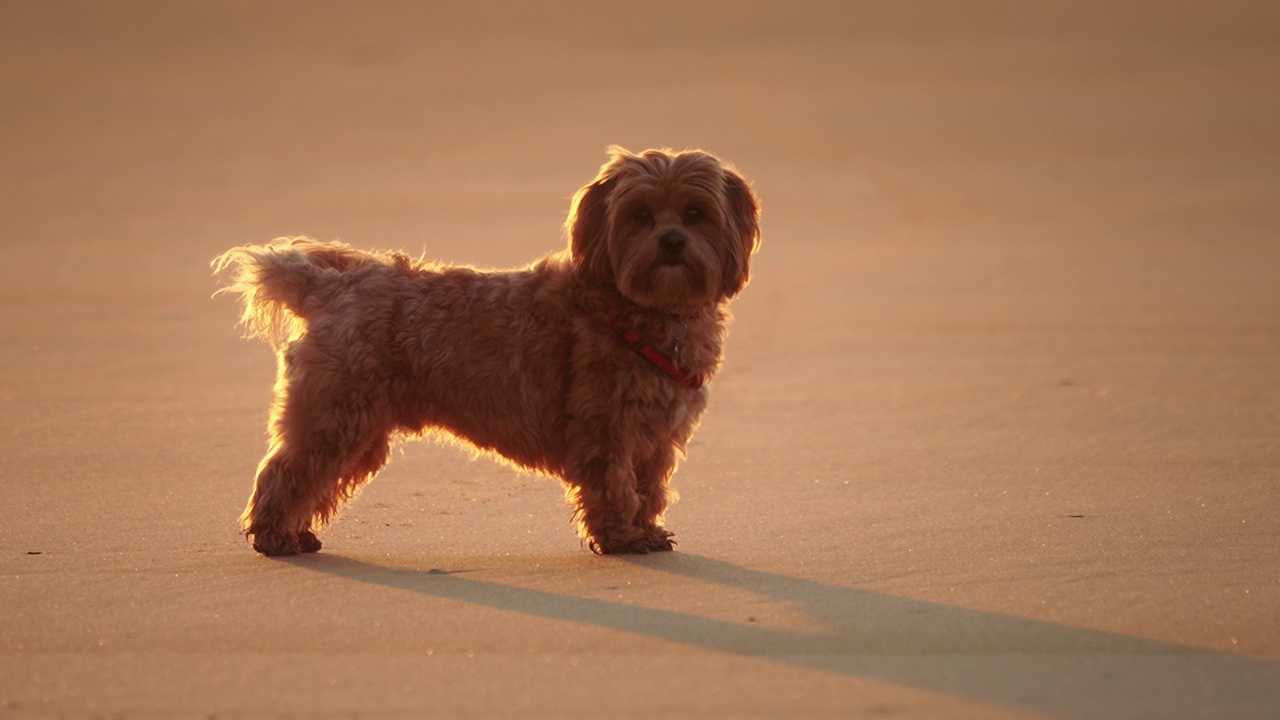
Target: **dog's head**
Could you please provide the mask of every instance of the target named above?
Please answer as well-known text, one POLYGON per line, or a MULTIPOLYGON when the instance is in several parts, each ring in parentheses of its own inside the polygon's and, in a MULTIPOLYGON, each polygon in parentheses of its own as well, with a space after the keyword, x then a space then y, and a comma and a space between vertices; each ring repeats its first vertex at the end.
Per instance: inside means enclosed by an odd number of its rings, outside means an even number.
POLYGON ((734 297, 749 281, 749 258, 760 244, 759 203, 747 182, 733 169, 706 152, 649 150, 637 155, 615 146, 596 179, 576 193, 567 222, 571 253, 578 270, 597 281, 612 283, 623 296, 642 306, 687 314, 734 297))

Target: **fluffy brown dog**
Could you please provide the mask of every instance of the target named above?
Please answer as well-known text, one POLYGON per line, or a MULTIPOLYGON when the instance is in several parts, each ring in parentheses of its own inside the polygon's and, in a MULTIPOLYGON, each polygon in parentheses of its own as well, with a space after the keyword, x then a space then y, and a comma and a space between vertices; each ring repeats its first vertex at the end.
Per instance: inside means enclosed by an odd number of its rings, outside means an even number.
POLYGON ((597 553, 639 553, 672 549, 672 534, 663 527, 663 514, 674 494, 667 485, 708 400, 704 384, 719 368, 729 316, 726 305, 748 282, 749 258, 759 245, 758 201, 740 174, 707 153, 652 150, 636 155, 615 147, 596 179, 576 193, 567 222, 569 247, 520 270, 494 272, 415 261, 396 253, 372 253, 304 238, 283 238, 268 245, 237 247, 214 260, 215 271, 232 274, 228 288, 244 298, 243 324, 277 348, 279 372, 270 422, 270 443, 241 522, 255 549, 270 556, 320 550, 315 533, 386 464, 393 437, 436 432, 464 440, 519 467, 562 478, 581 535, 597 553))

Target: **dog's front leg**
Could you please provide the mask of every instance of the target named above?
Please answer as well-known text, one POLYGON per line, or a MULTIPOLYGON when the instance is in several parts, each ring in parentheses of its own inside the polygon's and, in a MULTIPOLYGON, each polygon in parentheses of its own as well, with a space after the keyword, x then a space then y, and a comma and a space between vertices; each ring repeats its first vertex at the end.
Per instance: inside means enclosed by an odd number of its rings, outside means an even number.
POLYGON ((568 498, 575 508, 575 520, 580 534, 593 552, 601 554, 644 553, 651 549, 646 533, 636 522, 642 512, 643 502, 637 490, 635 469, 624 448, 598 441, 576 444, 567 464, 565 476, 568 498))
POLYGON ((648 551, 671 551, 674 545, 673 533, 665 529, 663 525, 665 510, 670 503, 675 501, 678 494, 667 485, 677 466, 677 451, 674 445, 664 444, 654 454, 637 466, 636 485, 640 502, 634 524, 642 530, 648 551))

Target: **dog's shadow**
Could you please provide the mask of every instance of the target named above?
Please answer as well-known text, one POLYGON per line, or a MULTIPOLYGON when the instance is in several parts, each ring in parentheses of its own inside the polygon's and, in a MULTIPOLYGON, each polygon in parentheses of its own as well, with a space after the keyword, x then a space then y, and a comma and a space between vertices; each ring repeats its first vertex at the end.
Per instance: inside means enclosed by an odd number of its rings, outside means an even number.
POLYGON ((470 603, 524 615, 603 627, 698 648, 897 684, 1064 718, 1179 717, 1273 718, 1280 703, 1280 663, 1017 617, 910 599, 758 571, 717 560, 680 552, 616 560, 785 601, 822 629, 814 632, 783 630, 748 621, 737 623, 669 610, 656 609, 475 580, 458 574, 392 568, 327 553, 289 561, 298 567, 355 581, 470 603))

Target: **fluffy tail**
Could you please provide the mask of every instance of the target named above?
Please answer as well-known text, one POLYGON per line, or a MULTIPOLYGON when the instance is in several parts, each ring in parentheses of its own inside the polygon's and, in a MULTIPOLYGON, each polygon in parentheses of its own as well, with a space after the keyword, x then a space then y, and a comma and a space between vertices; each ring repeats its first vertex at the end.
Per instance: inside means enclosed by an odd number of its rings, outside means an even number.
POLYGON ((250 337, 262 337, 276 349, 300 336, 305 329, 305 319, 323 305, 317 295, 341 273, 380 261, 377 256, 357 251, 342 243, 323 243, 303 237, 277 238, 267 245, 250 245, 234 248, 214 259, 212 265, 215 275, 228 275, 228 284, 216 293, 240 293, 243 306, 240 322, 250 337))

